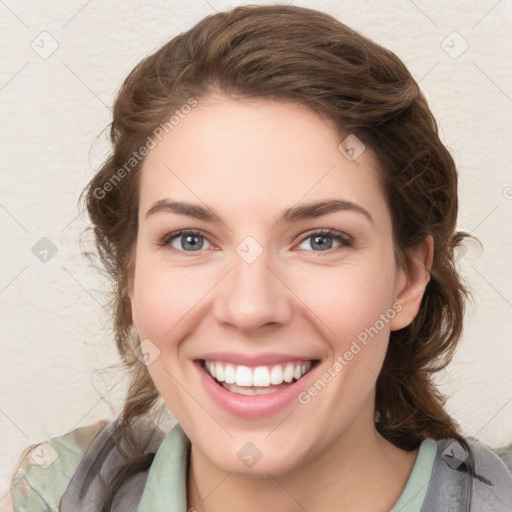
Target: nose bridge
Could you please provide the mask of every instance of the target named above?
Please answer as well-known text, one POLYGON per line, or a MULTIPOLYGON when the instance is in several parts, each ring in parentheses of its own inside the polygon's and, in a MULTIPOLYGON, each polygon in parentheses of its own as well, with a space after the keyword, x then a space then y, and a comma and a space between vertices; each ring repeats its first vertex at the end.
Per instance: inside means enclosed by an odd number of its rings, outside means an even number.
POLYGON ((277 276, 267 252, 253 240, 248 239, 239 244, 232 258, 233 267, 222 283, 217 296, 215 312, 218 322, 231 324, 242 330, 254 330, 261 326, 271 323, 284 323, 288 320, 290 312, 290 298, 288 290, 277 276))

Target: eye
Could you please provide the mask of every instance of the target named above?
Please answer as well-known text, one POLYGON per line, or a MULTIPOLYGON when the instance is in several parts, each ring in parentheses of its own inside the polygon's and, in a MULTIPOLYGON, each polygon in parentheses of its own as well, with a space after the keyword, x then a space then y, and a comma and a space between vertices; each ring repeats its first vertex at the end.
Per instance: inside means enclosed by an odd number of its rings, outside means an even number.
POLYGON ((353 241, 352 237, 331 229, 323 229, 310 233, 303 237, 300 243, 301 245, 308 240, 310 246, 313 250, 313 252, 323 252, 330 251, 333 247, 333 241, 338 242, 338 246, 334 248, 334 250, 343 247, 349 247, 353 246, 353 241))
MULTIPOLYGON (((311 232, 303 236, 299 245, 303 245, 307 240, 313 252, 326 252, 344 247, 349 247, 353 246, 353 238, 348 235, 342 233, 331 229, 324 229, 311 232), (338 246, 333 247, 333 241, 338 243, 338 246)), ((211 245, 206 236, 199 231, 193 230, 180 230, 165 235, 157 244, 163 247, 167 247, 176 252, 183 252, 187 253, 200 252, 204 248, 204 241, 211 245)), ((305 250, 311 250, 306 248, 305 250)))
POLYGON ((179 230, 165 235, 159 243, 162 246, 169 246, 172 250, 184 252, 197 252, 204 248, 204 241, 210 243, 207 239, 201 232, 193 230, 179 230))

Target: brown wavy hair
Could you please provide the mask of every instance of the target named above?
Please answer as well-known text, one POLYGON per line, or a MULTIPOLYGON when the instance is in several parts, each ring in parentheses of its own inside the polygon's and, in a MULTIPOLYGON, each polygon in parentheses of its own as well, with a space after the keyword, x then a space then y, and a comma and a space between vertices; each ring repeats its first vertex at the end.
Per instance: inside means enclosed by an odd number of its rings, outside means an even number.
POLYGON ((117 420, 116 436, 132 440, 133 451, 125 453, 126 463, 115 476, 101 510, 108 511, 116 492, 131 475, 150 466, 152 457, 142 452, 131 432, 134 421, 152 412, 159 396, 145 365, 133 354, 140 340, 132 334, 131 306, 127 292, 128 277, 133 269, 137 226, 139 175, 143 159, 126 168, 131 156, 155 136, 153 131, 187 103, 217 91, 233 97, 266 99, 299 104, 334 122, 341 136, 352 133, 372 149, 378 162, 379 174, 391 213, 397 260, 403 266, 408 260, 408 251, 431 234, 434 240, 434 261, 419 313, 408 327, 391 332, 388 351, 376 384, 376 409, 381 417, 375 426, 382 436, 401 449, 413 450, 426 438, 455 438, 469 451, 468 472, 473 472, 473 455, 456 422, 444 410, 445 399, 433 384, 432 374, 448 365, 462 332, 464 307, 469 294, 456 270, 454 250, 467 234, 456 231, 457 209, 457 173, 453 159, 439 137, 436 122, 423 95, 407 68, 393 52, 375 43, 325 13, 306 8, 274 5, 239 7, 207 17, 140 62, 124 81, 115 101, 110 132, 112 153, 83 192, 99 255, 116 288, 113 300, 116 344, 124 365, 132 372, 123 412, 117 420))

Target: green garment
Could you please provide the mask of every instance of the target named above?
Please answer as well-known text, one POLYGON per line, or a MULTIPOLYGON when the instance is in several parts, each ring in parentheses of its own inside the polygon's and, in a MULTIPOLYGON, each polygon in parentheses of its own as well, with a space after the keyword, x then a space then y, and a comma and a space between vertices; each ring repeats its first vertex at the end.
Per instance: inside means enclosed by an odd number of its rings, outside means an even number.
MULTIPOLYGON (((150 470, 145 489, 140 503, 136 512, 153 512, 163 510, 158 505, 163 503, 170 504, 169 510, 175 511, 186 511, 186 468, 189 445, 188 439, 180 426, 176 425, 162 443, 156 455, 150 470)), ((421 443, 416 461, 405 488, 400 497, 390 512, 418 512, 425 496, 437 450, 437 445, 435 441, 428 439, 421 443)))
MULTIPOLYGON (((102 421, 93 425, 76 429, 64 435, 50 439, 49 442, 28 447, 23 453, 12 480, 11 495, 15 512, 58 512, 61 498, 86 451, 98 433, 103 429, 107 422, 102 421)), ((187 512, 186 493, 186 469, 190 446, 190 442, 180 426, 176 425, 165 437, 158 450, 151 466, 137 512, 180 511, 187 512)), ((437 451, 437 443, 428 438, 421 443, 416 461, 405 488, 399 499, 390 512, 418 512, 425 497, 437 451)))

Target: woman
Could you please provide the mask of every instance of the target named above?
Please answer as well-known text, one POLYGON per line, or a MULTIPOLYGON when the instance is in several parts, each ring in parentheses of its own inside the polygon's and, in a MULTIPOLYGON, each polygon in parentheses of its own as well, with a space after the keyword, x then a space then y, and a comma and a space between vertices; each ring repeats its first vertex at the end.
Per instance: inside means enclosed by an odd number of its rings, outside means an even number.
POLYGON ((100 255, 116 286, 115 326, 117 347, 132 377, 122 416, 117 421, 85 427, 42 446, 28 448, 14 477, 13 499, 16 510, 255 511, 350 511, 511 510, 512 478, 503 462, 479 441, 463 437, 459 427, 443 408, 444 400, 433 384, 430 375, 448 364, 461 334, 466 292, 454 266, 454 250, 465 235, 455 231, 457 211, 457 175, 452 157, 439 140, 436 123, 418 86, 398 57, 321 12, 292 6, 241 7, 206 18, 141 62, 128 76, 115 102, 111 132, 113 152, 88 186, 85 197, 100 255), (160 395, 179 423, 166 435, 150 420, 160 395))

